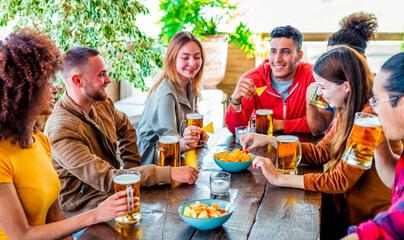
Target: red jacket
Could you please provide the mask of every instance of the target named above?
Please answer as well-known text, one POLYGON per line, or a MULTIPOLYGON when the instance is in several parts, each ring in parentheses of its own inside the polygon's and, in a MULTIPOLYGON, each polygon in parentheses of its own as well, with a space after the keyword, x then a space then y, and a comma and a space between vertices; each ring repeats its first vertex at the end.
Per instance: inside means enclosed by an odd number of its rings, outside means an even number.
POLYGON ((238 126, 247 125, 251 115, 257 109, 269 109, 273 110, 273 119, 285 119, 284 129, 284 133, 296 132, 309 133, 310 131, 306 121, 306 91, 311 82, 315 82, 312 71, 312 64, 300 62, 292 84, 289 90, 287 99, 284 101, 278 92, 275 91, 271 86, 271 78, 270 80, 271 70, 269 61, 267 58, 260 66, 245 73, 242 78, 252 78, 256 87, 268 86, 266 90, 262 93, 260 97, 256 94, 250 99, 242 98, 242 110, 239 112, 235 112, 231 106, 228 107, 225 117, 225 123, 228 129, 234 134, 234 129, 238 126))

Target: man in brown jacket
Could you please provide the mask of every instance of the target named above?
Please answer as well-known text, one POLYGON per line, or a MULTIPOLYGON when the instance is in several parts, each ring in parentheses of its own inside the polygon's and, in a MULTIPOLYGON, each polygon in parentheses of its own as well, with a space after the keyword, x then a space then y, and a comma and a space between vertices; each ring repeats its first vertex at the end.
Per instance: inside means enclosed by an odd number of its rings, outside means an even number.
POLYGON ((107 74, 107 67, 97 50, 85 47, 75 47, 66 52, 61 72, 67 91, 58 102, 46 125, 45 132, 49 139, 52 147, 53 163, 61 182, 61 193, 59 197, 60 206, 66 218, 96 207, 110 195, 114 193, 113 178, 114 173, 120 168, 136 170, 142 174, 141 186, 151 186, 161 182, 169 183, 173 180, 179 182, 192 184, 197 180, 199 171, 195 168, 189 166, 179 167, 158 167, 154 165, 140 166, 140 157, 136 143, 137 138, 135 130, 125 114, 116 109, 112 101, 106 94, 105 89, 111 81, 107 74), (116 154, 118 148, 119 148, 121 162, 116 154))

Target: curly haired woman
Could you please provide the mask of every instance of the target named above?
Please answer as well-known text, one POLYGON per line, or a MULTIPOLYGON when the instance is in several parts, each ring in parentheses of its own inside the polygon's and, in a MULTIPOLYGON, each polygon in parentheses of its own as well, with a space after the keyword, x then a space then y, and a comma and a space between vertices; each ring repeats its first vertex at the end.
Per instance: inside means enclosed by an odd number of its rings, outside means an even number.
POLYGON ((51 150, 48 139, 41 133, 36 130, 35 123, 40 114, 50 112, 52 95, 50 90, 51 86, 49 80, 55 77, 55 73, 59 70, 60 65, 59 61, 60 55, 59 51, 48 35, 28 29, 19 29, 0 42, 0 193, 0 239, 59 239, 65 237, 72 239, 69 235, 89 225, 110 220, 116 217, 126 214, 126 192, 120 192, 110 197, 102 204, 98 208, 66 220, 61 213, 57 199, 60 191, 60 185, 58 177, 52 165, 51 150))
MULTIPOLYGON (((328 39, 327 50, 329 50, 342 45, 350 47, 354 49, 364 57, 366 58, 365 51, 369 40, 374 39, 378 24, 376 16, 370 13, 358 12, 345 17, 340 22, 341 29, 331 35, 328 39)), ((317 84, 318 83, 312 83, 308 88, 306 94, 306 114, 307 122, 313 135, 321 135, 328 129, 329 129, 334 117, 335 109, 328 107, 326 111, 319 111, 318 107, 310 101, 317 84)))

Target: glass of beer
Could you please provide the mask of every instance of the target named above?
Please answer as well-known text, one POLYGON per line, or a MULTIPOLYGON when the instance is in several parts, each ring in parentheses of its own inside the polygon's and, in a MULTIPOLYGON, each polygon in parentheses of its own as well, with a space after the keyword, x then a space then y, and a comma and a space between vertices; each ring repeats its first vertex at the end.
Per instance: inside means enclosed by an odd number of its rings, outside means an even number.
MULTIPOLYGON (((182 123, 181 124, 181 132, 183 132, 185 128, 185 127, 192 126, 197 126, 201 128, 203 127, 203 114, 199 113, 189 113, 187 114, 186 115, 186 120, 182 123)), ((204 138, 202 134, 200 135, 200 139, 198 143, 198 147, 203 146, 204 144, 204 138)))
POLYGON ((290 174, 297 174, 297 167, 300 162, 301 158, 301 147, 299 139, 297 136, 287 135, 284 135, 276 137, 277 145, 277 160, 276 167, 279 172, 290 174))
POLYGON ((359 112, 355 114, 354 124, 352 129, 350 138, 346 149, 343 155, 343 160, 349 164, 363 169, 368 169, 372 166, 373 152, 376 145, 381 134, 381 124, 377 116, 371 114, 359 112))
POLYGON ((180 166, 180 137, 177 135, 164 135, 166 136, 161 136, 158 142, 157 141, 156 154, 156 165, 161 166, 169 166, 176 167, 180 166))
POLYGON ((127 190, 127 201, 128 215, 122 216, 115 218, 115 222, 120 225, 129 226, 141 222, 140 206, 135 206, 136 203, 139 204, 139 201, 135 201, 135 197, 140 197, 140 185, 141 175, 139 172, 131 170, 127 170, 119 169, 113 176, 113 178, 115 193, 123 190, 127 190))
POLYGON ((329 105, 328 102, 326 102, 322 96, 318 95, 318 90, 319 86, 317 85, 315 89, 311 98, 311 102, 318 107, 325 109, 328 108, 329 105))
POLYGON ((273 124, 272 117, 273 111, 268 109, 260 109, 256 110, 256 117, 255 129, 256 133, 258 133, 268 135, 273 135, 273 124))

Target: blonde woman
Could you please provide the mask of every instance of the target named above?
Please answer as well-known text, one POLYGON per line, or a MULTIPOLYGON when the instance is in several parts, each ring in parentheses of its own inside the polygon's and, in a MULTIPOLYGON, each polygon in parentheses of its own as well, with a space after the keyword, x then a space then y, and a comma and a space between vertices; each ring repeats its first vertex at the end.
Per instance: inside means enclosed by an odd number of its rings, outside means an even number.
MULTIPOLYGON (((142 165, 154 163, 155 147, 159 137, 168 134, 180 134, 181 122, 185 120, 186 113, 197 112, 196 100, 200 94, 199 92, 204 64, 204 52, 200 41, 191 33, 184 31, 180 31, 174 35, 170 41, 167 51, 163 67, 162 74, 159 79, 150 91, 146 105, 141 118, 138 130, 138 148, 142 158, 142 165)), ((201 131, 199 127, 194 126, 186 127, 180 142, 180 147, 181 153, 196 147, 202 133, 206 140, 206 134, 201 131)))

